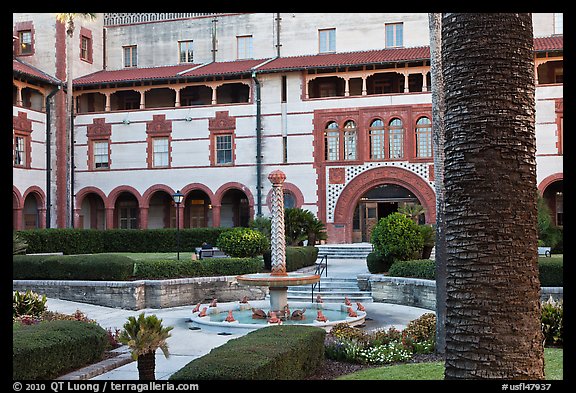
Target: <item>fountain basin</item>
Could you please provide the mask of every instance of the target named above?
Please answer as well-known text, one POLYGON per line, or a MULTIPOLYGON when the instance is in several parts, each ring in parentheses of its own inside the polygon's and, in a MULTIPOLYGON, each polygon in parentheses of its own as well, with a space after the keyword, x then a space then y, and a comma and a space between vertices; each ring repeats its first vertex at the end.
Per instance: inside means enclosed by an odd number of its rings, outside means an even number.
MULTIPOLYGON (((193 313, 189 321, 191 327, 200 327, 202 330, 219 333, 236 334, 244 334, 257 329, 278 324, 271 324, 263 319, 252 319, 252 308, 261 309, 267 313, 270 309, 270 304, 265 300, 257 300, 247 303, 232 302, 219 304, 215 307, 208 307, 208 304, 200 306, 200 310, 207 306, 205 317, 199 317, 199 312, 193 313), (231 309, 236 320, 237 321, 231 322, 224 321, 231 309)), ((349 317, 347 313, 349 307, 342 303, 326 303, 294 302, 289 304, 289 308, 293 311, 299 309, 306 308, 304 320, 283 320, 282 324, 314 326, 323 328, 329 332, 333 326, 339 323, 346 323, 352 326, 364 324, 366 315, 366 312, 357 310, 353 307, 358 316, 356 317, 349 317), (325 322, 320 322, 316 320, 318 310, 322 310, 323 314, 329 319, 325 322)))
POLYGON ((283 275, 274 275, 270 273, 257 273, 241 275, 236 277, 237 281, 242 284, 254 286, 283 287, 314 284, 320 280, 320 275, 314 274, 308 274, 296 272, 290 272, 283 275))

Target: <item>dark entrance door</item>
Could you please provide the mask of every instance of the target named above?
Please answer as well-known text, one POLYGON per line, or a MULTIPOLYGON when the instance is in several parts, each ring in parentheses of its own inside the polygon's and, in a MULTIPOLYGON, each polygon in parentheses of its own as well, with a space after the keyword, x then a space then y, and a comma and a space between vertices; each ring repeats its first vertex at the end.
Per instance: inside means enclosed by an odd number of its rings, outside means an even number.
POLYGON ((403 187, 396 185, 385 184, 380 186, 375 187, 364 194, 360 199, 356 207, 353 220, 353 242, 370 242, 372 230, 379 220, 398 210, 399 205, 407 203, 419 203, 419 201, 410 191, 403 187))

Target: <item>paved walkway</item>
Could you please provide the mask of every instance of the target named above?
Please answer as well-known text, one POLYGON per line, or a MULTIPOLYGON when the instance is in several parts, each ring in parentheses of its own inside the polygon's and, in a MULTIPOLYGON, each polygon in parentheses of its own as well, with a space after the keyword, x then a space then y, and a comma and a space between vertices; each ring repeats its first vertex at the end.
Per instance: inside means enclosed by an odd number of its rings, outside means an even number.
MULTIPOLYGON (((173 374, 191 361, 208 353, 212 349, 225 343, 229 340, 241 336, 236 334, 232 335, 221 335, 217 333, 200 330, 190 330, 189 319, 193 305, 161 309, 147 309, 135 311, 112 308, 49 298, 47 302, 48 310, 71 314, 78 310, 82 311, 87 317, 95 320, 104 328, 121 329, 129 316, 136 316, 143 312, 147 314, 154 314, 163 320, 163 326, 174 326, 168 341, 170 355, 167 360, 159 349, 156 354, 156 380, 166 380, 173 374)), ((365 330, 394 327, 402 330, 408 322, 431 310, 412 307, 374 302, 364 304, 367 314, 365 330)), ((68 375, 62 378, 71 379, 114 380, 138 380, 137 362, 131 360, 128 352, 119 358, 90 367, 68 375), (123 364, 117 368, 118 363, 123 364)), ((354 277, 358 274, 368 273, 366 261, 361 259, 330 259, 328 269, 328 277, 354 277)))

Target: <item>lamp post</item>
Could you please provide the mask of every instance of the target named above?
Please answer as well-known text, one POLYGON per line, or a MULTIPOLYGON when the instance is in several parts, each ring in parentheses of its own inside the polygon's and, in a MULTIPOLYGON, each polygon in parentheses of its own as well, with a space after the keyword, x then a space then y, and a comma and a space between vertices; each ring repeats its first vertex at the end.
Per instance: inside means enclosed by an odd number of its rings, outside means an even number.
POLYGON ((177 238, 177 259, 179 260, 180 243, 179 226, 179 206, 182 201, 183 201, 184 195, 180 193, 180 189, 179 191, 178 189, 176 193, 172 195, 173 200, 176 205, 176 216, 177 238))

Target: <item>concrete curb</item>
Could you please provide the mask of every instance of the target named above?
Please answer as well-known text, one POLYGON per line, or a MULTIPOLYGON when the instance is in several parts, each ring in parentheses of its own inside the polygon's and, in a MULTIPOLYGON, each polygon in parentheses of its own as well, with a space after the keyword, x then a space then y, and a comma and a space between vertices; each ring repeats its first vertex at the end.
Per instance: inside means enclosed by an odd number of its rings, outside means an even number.
POLYGON ((127 346, 122 346, 111 351, 121 353, 115 357, 103 360, 99 362, 74 371, 59 377, 55 380, 87 380, 132 362, 134 360, 131 355, 127 346))

